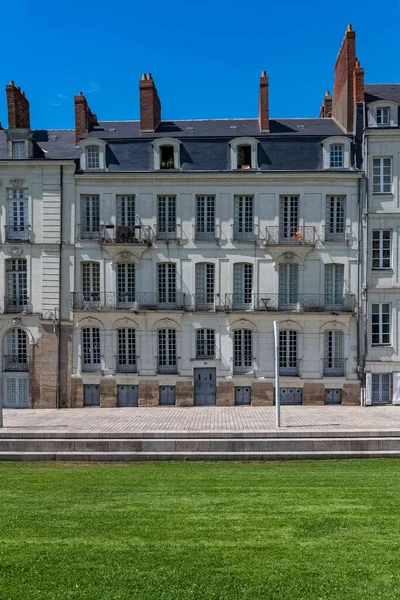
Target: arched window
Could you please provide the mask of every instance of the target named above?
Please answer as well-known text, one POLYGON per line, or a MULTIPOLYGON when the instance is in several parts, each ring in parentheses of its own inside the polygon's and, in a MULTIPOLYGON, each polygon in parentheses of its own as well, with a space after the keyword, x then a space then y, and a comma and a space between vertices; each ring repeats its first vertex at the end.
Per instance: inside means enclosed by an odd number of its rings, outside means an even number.
POLYGON ((344 335, 342 331, 336 330, 325 331, 324 336, 324 376, 344 376, 345 372, 344 345, 344 335))
POLYGON ((158 373, 177 373, 176 333, 175 329, 167 328, 158 330, 158 373))
POLYGON ((133 306, 135 302, 135 264, 131 263, 117 263, 117 308, 129 308, 133 306))
POLYGON ((252 345, 252 331, 248 329, 240 329, 234 331, 234 352, 233 373, 238 374, 250 372, 252 371, 253 362, 252 358, 253 354, 252 345))
POLYGON ((137 368, 136 363, 136 333, 134 328, 122 328, 117 331, 118 337, 118 352, 117 371, 122 372, 136 372, 137 368))
POLYGON ((209 359, 215 357, 215 333, 214 329, 198 329, 196 332, 196 358, 205 358, 209 359))
POLYGON ((23 330, 15 328, 7 332, 4 342, 4 371, 28 371, 28 342, 26 333, 23 330))
POLYGON ((298 335, 296 330, 283 330, 279 332, 279 360, 280 374, 288 376, 298 376, 298 335))
POLYGON ((195 294, 196 310, 213 310, 215 307, 215 265, 212 263, 197 263, 195 269, 195 294))

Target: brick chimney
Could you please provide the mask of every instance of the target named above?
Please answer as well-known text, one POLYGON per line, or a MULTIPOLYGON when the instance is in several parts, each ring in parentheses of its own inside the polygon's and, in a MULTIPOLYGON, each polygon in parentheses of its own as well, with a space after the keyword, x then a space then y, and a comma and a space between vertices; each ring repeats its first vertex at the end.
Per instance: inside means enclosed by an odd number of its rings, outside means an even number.
POLYGON ((75 116, 75 125, 76 143, 85 138, 89 132, 92 126, 97 123, 97 119, 96 115, 92 113, 89 107, 86 99, 84 95, 80 92, 77 96, 74 97, 75 116))
POLYGON ((360 62, 356 58, 355 68, 353 74, 353 95, 354 103, 364 102, 364 69, 360 66, 360 62))
POLYGON ((161 105, 157 90, 151 75, 150 73, 148 74, 143 74, 139 84, 140 104, 140 128, 141 132, 155 132, 161 121, 161 105))
POLYGON ((325 92, 325 96, 320 110, 319 118, 331 118, 332 116, 332 98, 329 91, 328 90, 325 92))
POLYGON ((7 104, 8 112, 8 129, 30 129, 30 114, 29 103, 24 92, 22 92, 20 88, 15 86, 14 81, 11 81, 6 87, 7 104))
POLYGON ((269 110, 268 81, 266 71, 262 71, 260 79, 259 94, 258 117, 260 132, 264 133, 269 131, 269 110))
POLYGON ((349 24, 338 54, 334 70, 333 110, 332 113, 334 118, 347 133, 353 132, 354 110, 353 76, 356 65, 356 35, 349 24))

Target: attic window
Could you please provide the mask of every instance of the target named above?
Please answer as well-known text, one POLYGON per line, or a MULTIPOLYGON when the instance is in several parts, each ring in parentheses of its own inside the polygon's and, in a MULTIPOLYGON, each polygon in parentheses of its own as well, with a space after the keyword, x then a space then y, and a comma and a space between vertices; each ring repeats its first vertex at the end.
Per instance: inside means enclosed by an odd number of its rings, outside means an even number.
POLYGON ((12 144, 12 158, 21 160, 26 158, 26 153, 25 142, 23 141, 13 141, 12 144))
POLYGON ((87 169, 99 169, 100 167, 100 155, 99 146, 96 145, 86 146, 86 155, 87 163, 86 165, 87 169))
POLYGON ((161 155, 160 156, 160 165, 161 169, 173 169, 174 167, 174 150, 173 146, 167 145, 163 146, 161 146, 160 151, 161 155))
POLYGON ((239 145, 237 149, 237 169, 250 169, 252 165, 251 154, 251 145, 239 145))
POLYGON ((390 108, 388 107, 380 107, 382 108, 377 108, 376 117, 377 126, 378 125, 389 125, 390 123, 390 108))

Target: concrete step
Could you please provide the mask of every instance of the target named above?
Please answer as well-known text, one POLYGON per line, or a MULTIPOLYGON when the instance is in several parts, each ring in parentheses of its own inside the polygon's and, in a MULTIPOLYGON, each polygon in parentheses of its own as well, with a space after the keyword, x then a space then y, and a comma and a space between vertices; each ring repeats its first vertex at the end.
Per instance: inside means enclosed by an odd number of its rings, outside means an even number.
POLYGON ((173 461, 177 460, 188 461, 259 461, 312 460, 347 459, 376 458, 400 458, 400 450, 383 450, 379 451, 364 451, 304 452, 178 452, 52 452, 0 452, 0 461, 30 461, 34 462, 49 461, 78 461, 117 462, 140 461, 173 461))

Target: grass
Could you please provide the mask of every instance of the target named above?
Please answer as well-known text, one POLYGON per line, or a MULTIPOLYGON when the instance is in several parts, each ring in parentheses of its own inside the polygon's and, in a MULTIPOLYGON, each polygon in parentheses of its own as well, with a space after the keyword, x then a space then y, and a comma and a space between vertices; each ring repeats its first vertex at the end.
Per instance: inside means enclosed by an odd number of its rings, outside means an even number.
POLYGON ((151 463, 111 465, 0 463, 0 600, 210 600, 331 600, 388 600, 400 598, 400 460, 349 460, 327 462, 253 463, 151 463))

